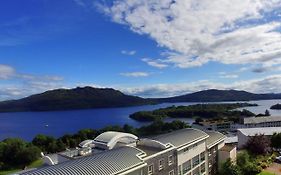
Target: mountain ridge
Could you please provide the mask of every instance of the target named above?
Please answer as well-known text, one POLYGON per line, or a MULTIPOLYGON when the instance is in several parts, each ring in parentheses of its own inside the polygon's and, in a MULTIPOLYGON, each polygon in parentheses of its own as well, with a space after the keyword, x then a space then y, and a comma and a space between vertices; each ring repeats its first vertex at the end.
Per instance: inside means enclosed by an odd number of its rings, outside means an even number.
POLYGON ((235 101, 269 100, 272 99, 281 99, 281 94, 267 93, 269 94, 257 94, 239 90, 224 90, 212 89, 200 91, 183 95, 173 97, 163 98, 144 98, 136 96, 127 95, 118 90, 111 88, 96 88, 87 86, 85 87, 79 87, 71 89, 60 89, 50 90, 39 94, 35 94, 21 99, 15 100, 4 101, 0 102, 0 112, 10 112, 33 111, 47 111, 70 110, 83 109, 100 108, 123 107, 136 106, 169 102, 212 102, 235 101))

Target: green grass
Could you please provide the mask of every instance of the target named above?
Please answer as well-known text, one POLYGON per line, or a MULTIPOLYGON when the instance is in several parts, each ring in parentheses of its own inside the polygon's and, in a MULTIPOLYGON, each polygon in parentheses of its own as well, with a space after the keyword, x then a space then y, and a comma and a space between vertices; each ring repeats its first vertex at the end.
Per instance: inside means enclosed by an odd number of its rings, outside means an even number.
MULTIPOLYGON (((40 160, 37 160, 31 163, 27 168, 36 168, 42 166, 43 162, 42 159, 38 159, 40 160)), ((7 175, 21 171, 21 169, 14 169, 12 170, 0 171, 0 175, 7 175)))
POLYGON ((276 175, 276 174, 265 171, 262 172, 257 175, 276 175))

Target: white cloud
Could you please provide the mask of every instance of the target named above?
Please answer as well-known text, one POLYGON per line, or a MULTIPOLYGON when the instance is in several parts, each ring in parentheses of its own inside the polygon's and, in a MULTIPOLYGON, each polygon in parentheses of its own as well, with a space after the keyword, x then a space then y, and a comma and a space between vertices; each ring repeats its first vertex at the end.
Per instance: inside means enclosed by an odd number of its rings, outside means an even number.
MULTIPOLYGON (((112 21, 129 26, 131 30, 139 34, 144 34, 148 35, 162 47, 167 48, 167 52, 163 53, 161 60, 157 60, 156 63, 170 64, 182 68, 187 68, 196 66, 200 66, 209 62, 214 61, 226 64, 264 64, 268 62, 275 65, 274 60, 281 58, 281 35, 279 31, 275 30, 281 26, 280 21, 266 21, 263 13, 269 13, 275 9, 281 7, 281 0, 236 0, 235 2, 231 0, 216 0, 212 1, 208 0, 160 0, 115 0, 112 5, 103 5, 99 4, 99 8, 103 8, 104 13, 112 17, 112 21), (252 23, 248 23, 251 19, 252 23)), ((273 13, 271 14, 277 16, 277 14, 273 13)))
POLYGON ((252 79, 239 81, 235 81, 232 83, 228 84, 217 82, 210 81, 206 80, 191 82, 186 83, 170 84, 160 84, 150 85, 139 87, 119 88, 124 92, 129 94, 136 95, 144 97, 166 97, 186 94, 203 90, 212 89, 229 89, 244 90, 255 93, 281 93, 280 89, 281 83, 281 74, 276 74, 278 75, 273 75, 257 79, 252 79))
POLYGON ((15 69, 13 67, 6 65, 0 64, 0 79, 8 79, 15 75, 15 69))
POLYGON ((236 74, 229 73, 223 72, 219 72, 219 78, 230 79, 234 79, 240 77, 236 74))
POLYGON ((129 51, 125 50, 122 50, 121 53, 125 55, 130 55, 131 56, 136 54, 136 51, 134 50, 129 51))
POLYGON ((0 101, 2 100, 11 99, 15 99, 23 97, 37 93, 40 93, 44 91, 53 89, 63 87, 63 77, 58 76, 54 76, 44 75, 40 76, 29 74, 18 73, 13 67, 6 65, 0 64, 0 79, 8 80, 10 81, 5 82, 0 85, 0 101))
POLYGON ((129 72, 125 73, 120 73, 120 75, 128 77, 146 77, 150 75, 150 73, 144 72, 129 72))
POLYGON ((82 0, 72 0, 78 5, 84 7, 86 6, 85 2, 82 0))
POLYGON ((163 63, 161 60, 153 60, 149 58, 145 58, 141 59, 142 61, 153 67, 155 67, 161 69, 167 67, 168 65, 163 63))

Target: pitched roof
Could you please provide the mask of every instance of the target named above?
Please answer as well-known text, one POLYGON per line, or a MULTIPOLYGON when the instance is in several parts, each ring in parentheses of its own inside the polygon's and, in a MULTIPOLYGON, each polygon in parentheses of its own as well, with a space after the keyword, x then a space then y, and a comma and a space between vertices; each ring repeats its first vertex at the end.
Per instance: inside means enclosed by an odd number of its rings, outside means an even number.
POLYGON ((168 144, 169 143, 175 146, 176 147, 180 147, 184 145, 186 145, 201 139, 203 138, 207 138, 208 136, 206 133, 200 130, 192 128, 186 128, 184 129, 183 129, 175 131, 165 134, 160 135, 153 138, 152 139, 156 140, 164 144, 168 144))
POLYGON ((89 175, 87 174, 96 175, 111 175, 119 173, 135 167, 141 166, 146 164, 136 155, 143 153, 141 151, 135 148, 131 147, 121 147, 115 149, 94 155, 80 158, 62 163, 57 165, 45 167, 34 171, 23 173, 23 175, 81 175, 89 175))
POLYGON ((218 132, 214 131, 206 131, 206 132, 209 136, 206 141, 207 147, 211 147, 215 144, 225 139, 226 137, 226 136, 218 132))
POLYGON ((261 127, 259 128, 246 128, 236 130, 247 136, 253 136, 259 134, 269 135, 273 135, 275 133, 281 133, 281 127, 261 127))
POLYGON ((269 116, 265 117, 248 117, 244 118, 244 124, 255 124, 269 122, 276 122, 281 121, 281 117, 272 116, 269 116))

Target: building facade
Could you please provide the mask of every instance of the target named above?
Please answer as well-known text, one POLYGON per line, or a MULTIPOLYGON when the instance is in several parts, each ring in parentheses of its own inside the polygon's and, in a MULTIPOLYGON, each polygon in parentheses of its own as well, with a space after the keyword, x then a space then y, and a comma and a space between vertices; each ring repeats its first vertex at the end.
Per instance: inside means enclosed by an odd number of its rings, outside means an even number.
POLYGON ((89 140, 82 142, 76 154, 58 153, 59 156, 63 155, 64 159, 62 163, 57 160, 52 160, 55 156, 45 155, 54 163, 50 166, 46 166, 39 169, 23 173, 21 174, 30 175, 59 175, 63 174, 76 175, 84 174, 99 175, 215 175, 217 171, 219 159, 218 155, 218 151, 224 147, 224 143, 225 135, 212 131, 205 132, 197 129, 187 128, 184 129, 157 136, 150 138, 143 138, 141 139, 131 134, 116 132, 107 132, 103 133, 93 140, 89 140), (79 154, 79 150, 87 148, 87 147, 91 147, 91 152, 86 155, 79 154), (71 155, 66 161, 67 155, 71 155))

